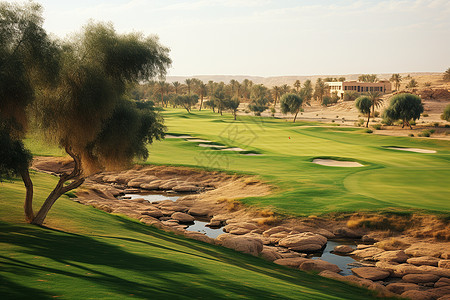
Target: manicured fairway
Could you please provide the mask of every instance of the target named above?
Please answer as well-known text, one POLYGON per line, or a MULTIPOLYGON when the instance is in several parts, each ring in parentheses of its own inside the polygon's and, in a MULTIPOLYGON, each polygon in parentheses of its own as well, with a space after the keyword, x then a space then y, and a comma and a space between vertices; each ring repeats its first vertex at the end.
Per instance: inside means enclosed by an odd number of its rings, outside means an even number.
MULTIPOLYGON (((0 183, 0 295, 2 299, 214 299, 374 299, 368 291, 299 271, 288 269, 252 256, 246 255, 227 249, 187 239, 160 231, 132 220, 108 214, 90 207, 78 204, 64 197, 58 200, 48 216, 46 223, 49 228, 42 228, 23 223, 22 209, 24 193, 21 181, 0 183)), ((36 203, 40 204, 50 189, 56 182, 55 178, 45 174, 32 174, 36 189, 36 203)))
POLYGON ((223 151, 200 147, 194 142, 190 142, 183 139, 169 139, 155 143, 149 147, 151 152, 148 163, 189 165, 207 167, 258 175, 275 187, 273 195, 267 197, 243 199, 247 203, 273 207, 283 212, 296 215, 324 214, 336 211, 379 210, 394 210, 399 211, 418 210, 448 214, 450 210, 449 192, 450 182, 450 142, 423 138, 381 136, 364 133, 363 129, 321 125, 316 123, 298 121, 294 124, 285 120, 244 116, 235 121, 227 114, 223 116, 207 111, 194 111, 191 115, 180 109, 170 109, 163 112, 169 132, 175 134, 186 134, 232 147, 236 147, 262 154, 262 156, 247 156, 229 151, 223 151), (358 168, 330 167, 310 163, 316 157, 326 157, 358 161, 366 166, 358 168), (436 150, 435 155, 386 149, 390 146, 409 147, 436 150))

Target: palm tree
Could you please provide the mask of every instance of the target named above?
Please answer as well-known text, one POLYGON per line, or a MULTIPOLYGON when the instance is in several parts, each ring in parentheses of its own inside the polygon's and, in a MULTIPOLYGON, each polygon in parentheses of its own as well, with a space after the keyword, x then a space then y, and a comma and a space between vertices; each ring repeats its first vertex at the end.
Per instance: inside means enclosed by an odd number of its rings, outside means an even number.
POLYGON ((181 84, 177 81, 173 82, 172 84, 175 90, 175 93, 177 96, 178 92, 179 87, 180 89, 181 84))
POLYGON ((275 107, 277 102, 277 98, 278 99, 280 95, 281 89, 279 86, 274 86, 272 89, 272 93, 274 97, 274 109, 275 107))
POLYGON ((399 74, 392 74, 391 79, 390 77, 390 81, 394 83, 395 87, 396 90, 398 91, 400 87, 400 83, 402 80, 402 76, 399 74))
POLYGON ((191 88, 194 82, 193 79, 187 79, 186 78, 185 83, 188 89, 188 96, 189 94, 190 96, 191 88))
POLYGON ((301 84, 299 80, 296 80, 294 84, 293 85, 295 88, 297 92, 298 93, 301 86, 301 84))
POLYGON ((281 86, 280 89, 281 89, 280 92, 280 96, 285 95, 283 94, 289 93, 291 89, 290 88, 287 84, 285 84, 281 86))
POLYGON ((200 81, 197 86, 197 90, 200 96, 201 102, 200 106, 199 111, 201 111, 203 103, 203 100, 206 95, 207 95, 207 91, 208 87, 206 84, 201 81, 200 81))
POLYGON ((384 99, 381 98, 382 94, 381 92, 377 91, 371 91, 367 93, 368 98, 372 101, 372 114, 374 117, 374 109, 380 107, 382 104, 384 100, 384 99))
POLYGON ((318 102, 322 103, 323 99, 324 94, 325 95, 327 88, 327 84, 320 78, 318 78, 316 82, 314 94, 314 96, 318 102))

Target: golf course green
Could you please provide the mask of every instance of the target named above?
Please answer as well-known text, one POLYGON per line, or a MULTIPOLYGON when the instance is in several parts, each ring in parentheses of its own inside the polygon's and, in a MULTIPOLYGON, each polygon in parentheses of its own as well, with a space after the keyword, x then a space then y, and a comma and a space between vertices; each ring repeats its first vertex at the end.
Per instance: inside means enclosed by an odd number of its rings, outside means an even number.
POLYGON ((258 198, 248 198, 241 201, 252 205, 269 206, 280 212, 300 216, 325 214, 335 212, 374 211, 394 211, 401 212, 416 211, 448 214, 450 210, 448 195, 450 183, 450 142, 436 139, 384 136, 365 133, 364 129, 324 125, 317 123, 297 121, 296 123, 283 119, 240 116, 235 122, 230 114, 215 114, 210 111, 194 111, 190 114, 181 109, 167 109, 163 113, 169 134, 178 135, 187 135, 229 147, 240 148, 247 151, 223 151, 224 148, 198 147, 199 142, 194 142, 181 138, 168 138, 149 146, 150 156, 147 163, 198 166, 248 174, 255 174, 273 186, 273 193, 269 196, 258 198), (336 167, 319 165, 312 162, 316 157, 360 162, 365 167, 336 167), (388 147, 404 147, 438 151, 435 153, 420 153, 390 149, 388 147), (243 155, 249 151, 254 155, 243 155))

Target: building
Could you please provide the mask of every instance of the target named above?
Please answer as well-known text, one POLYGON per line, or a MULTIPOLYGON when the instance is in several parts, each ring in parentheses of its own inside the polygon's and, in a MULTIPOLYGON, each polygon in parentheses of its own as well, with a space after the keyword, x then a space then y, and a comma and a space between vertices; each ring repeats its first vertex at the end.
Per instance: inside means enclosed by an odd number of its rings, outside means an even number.
POLYGON ((369 92, 376 91, 380 92, 384 94, 391 93, 392 91, 391 85, 390 81, 384 80, 385 81, 371 82, 348 81, 340 82, 325 82, 329 87, 330 94, 336 93, 341 99, 346 91, 352 91, 360 93, 364 93, 369 92))

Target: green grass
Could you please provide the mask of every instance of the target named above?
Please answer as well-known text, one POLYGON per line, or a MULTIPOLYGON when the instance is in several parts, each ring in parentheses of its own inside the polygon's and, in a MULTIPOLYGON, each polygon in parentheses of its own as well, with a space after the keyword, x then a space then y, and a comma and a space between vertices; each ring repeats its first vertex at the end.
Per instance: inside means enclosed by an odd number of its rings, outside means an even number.
MULTIPOLYGON (((238 299, 372 299, 371 292, 311 274, 285 268, 265 261, 259 258, 163 232, 129 219, 108 214, 90 207, 78 204, 64 196, 58 200, 48 215, 47 229, 23 223, 22 209, 24 192, 21 180, 0 183, 0 294, 2 299, 49 299, 53 298, 72 299, 238 299)), ((42 202, 56 182, 56 178, 49 175, 31 172, 36 189, 36 207, 42 202)))
POLYGON ((167 109, 163 114, 170 133, 185 134, 230 146, 237 147, 265 155, 261 156, 245 156, 234 153, 198 147, 196 143, 178 139, 167 139, 149 146, 150 156, 147 163, 195 166, 258 175, 269 183, 274 186, 274 193, 266 197, 242 199, 246 203, 256 205, 273 207, 280 212, 295 215, 317 215, 335 212, 368 211, 417 211, 448 214, 450 210, 450 201, 448 201, 448 188, 450 184, 450 142, 441 140, 371 135, 364 133, 364 129, 327 126, 316 123, 298 121, 295 124, 282 119, 241 116, 235 122, 229 114, 222 117, 209 111, 194 111, 191 115, 180 109, 167 109), (322 166, 311 163, 312 159, 318 157, 330 157, 335 159, 352 160, 363 163, 366 167, 358 168, 347 168, 322 166), (437 150, 437 154, 424 154, 386 149, 387 146, 411 147, 437 150))

